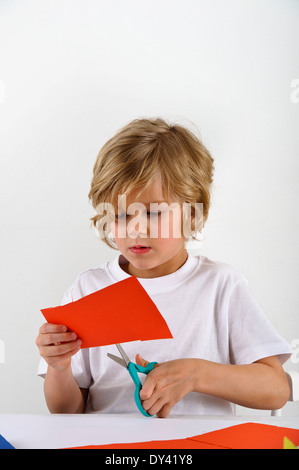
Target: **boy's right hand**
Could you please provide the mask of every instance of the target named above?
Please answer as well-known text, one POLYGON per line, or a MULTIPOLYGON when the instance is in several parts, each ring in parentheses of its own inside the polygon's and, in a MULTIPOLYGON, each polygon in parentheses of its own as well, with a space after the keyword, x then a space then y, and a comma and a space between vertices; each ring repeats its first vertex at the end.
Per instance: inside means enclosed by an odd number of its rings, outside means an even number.
POLYGON ((67 331, 67 326, 48 323, 44 323, 40 328, 38 337, 36 339, 36 345, 38 346, 40 354, 48 364, 48 365, 57 370, 63 370, 68 368, 71 363, 71 357, 80 350, 80 347, 82 342, 77 336, 75 332, 67 331))

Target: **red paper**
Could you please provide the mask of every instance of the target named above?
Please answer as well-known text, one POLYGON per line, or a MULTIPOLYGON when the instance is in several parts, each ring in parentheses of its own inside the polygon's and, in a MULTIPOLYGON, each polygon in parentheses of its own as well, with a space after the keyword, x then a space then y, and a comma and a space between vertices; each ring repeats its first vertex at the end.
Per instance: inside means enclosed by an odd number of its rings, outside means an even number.
POLYGON ((234 426, 196 436, 190 437, 184 439, 166 440, 131 443, 112 444, 84 446, 74 448, 89 449, 122 449, 126 448, 131 449, 283 449, 283 438, 288 437, 297 447, 299 444, 299 429, 287 428, 257 423, 245 423, 243 424, 234 426))
POLYGON ((154 303, 134 275, 126 279, 65 305, 52 308, 41 309, 41 311, 48 323, 61 324, 67 326, 68 330, 76 332, 77 336, 82 340, 82 348, 93 347, 139 340, 150 340, 166 338, 173 338, 166 322, 154 303))
POLYGON ((186 439, 165 440, 155 441, 151 441, 132 443, 109 444, 103 445, 93 445, 78 447, 73 447, 68 449, 198 449, 215 448, 215 446, 213 445, 206 444, 186 438, 186 439))
POLYGON ((245 423, 220 430, 192 437, 193 440, 198 440, 199 442, 217 446, 222 446, 223 448, 240 449, 283 449, 283 438, 288 437, 295 445, 299 445, 299 430, 258 423, 245 423))

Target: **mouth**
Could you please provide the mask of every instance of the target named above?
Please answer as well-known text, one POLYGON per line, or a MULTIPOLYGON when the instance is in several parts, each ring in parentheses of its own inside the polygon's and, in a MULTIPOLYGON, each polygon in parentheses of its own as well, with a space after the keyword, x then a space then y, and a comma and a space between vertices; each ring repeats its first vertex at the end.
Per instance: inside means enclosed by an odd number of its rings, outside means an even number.
POLYGON ((141 254, 146 253, 151 250, 151 248, 146 246, 140 245, 135 245, 129 248, 129 249, 131 252, 141 254))

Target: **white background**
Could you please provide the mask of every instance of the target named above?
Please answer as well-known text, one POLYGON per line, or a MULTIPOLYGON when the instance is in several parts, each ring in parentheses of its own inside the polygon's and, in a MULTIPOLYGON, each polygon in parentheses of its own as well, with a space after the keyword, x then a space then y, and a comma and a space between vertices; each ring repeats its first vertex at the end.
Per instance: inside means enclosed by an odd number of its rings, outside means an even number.
MULTIPOLYGON (((82 0, 0 0, 0 115, 1 125, 0 148, 0 271, 1 277, 0 316, 0 413, 47 413, 43 396, 42 379, 36 376, 39 354, 34 340, 43 321, 40 308, 59 305, 64 292, 80 272, 114 258, 119 252, 110 249, 96 237, 89 220, 93 213, 88 197, 93 165, 100 148, 118 129, 134 118, 160 116, 198 130, 203 140, 215 159, 215 179, 210 217, 205 229, 203 245, 191 251, 229 263, 241 270, 249 280, 251 289, 271 321, 285 338, 297 346, 297 352, 284 368, 299 370, 298 249, 298 191, 299 95, 292 87, 292 81, 299 78, 298 48, 299 32, 299 2, 294 0, 82 0)), ((298 404, 287 404, 283 413, 299 413, 298 404)))

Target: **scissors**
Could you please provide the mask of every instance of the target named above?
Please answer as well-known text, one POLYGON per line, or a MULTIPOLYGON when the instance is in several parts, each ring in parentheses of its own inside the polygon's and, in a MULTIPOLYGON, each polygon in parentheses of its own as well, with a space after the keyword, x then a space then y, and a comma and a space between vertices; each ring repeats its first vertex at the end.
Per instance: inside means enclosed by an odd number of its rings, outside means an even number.
POLYGON ((142 385, 137 373, 139 372, 147 375, 153 370, 154 366, 158 362, 151 362, 145 367, 140 366, 135 363, 131 362, 129 358, 120 344, 116 344, 117 347, 122 357, 121 358, 107 352, 107 356, 119 364, 127 369, 135 385, 135 392, 134 396, 136 404, 139 410, 143 415, 149 417, 153 417, 147 413, 142 406, 140 399, 139 393, 142 387, 142 385))

